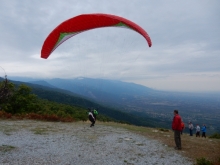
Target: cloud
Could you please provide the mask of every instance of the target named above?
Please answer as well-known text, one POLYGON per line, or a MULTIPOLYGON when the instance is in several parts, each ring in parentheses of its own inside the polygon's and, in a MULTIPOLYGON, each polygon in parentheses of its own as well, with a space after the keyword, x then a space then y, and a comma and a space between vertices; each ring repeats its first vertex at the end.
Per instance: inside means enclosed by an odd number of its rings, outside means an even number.
POLYGON ((10 1, 0 1, 0 29, 1 33, 0 48, 0 66, 4 68, 8 75, 15 76, 21 76, 49 78, 69 78, 81 76, 86 77, 104 78, 117 79, 139 83, 148 86, 159 89, 180 90, 215 90, 220 91, 220 89, 217 84, 220 82, 220 67, 219 62, 220 44, 219 40, 220 36, 220 12, 219 8, 220 4, 219 0, 207 1, 175 1, 169 0, 165 1, 159 0, 160 1, 141 0, 128 2, 127 0, 116 1, 98 0, 94 1, 90 0, 80 1, 74 0, 60 1, 55 3, 51 0, 45 1, 30 1, 26 0, 22 1, 10 0, 10 1), (75 16, 84 13, 106 13, 118 15, 127 18, 138 24, 149 33, 153 43, 151 48, 148 47, 144 38, 136 32, 130 30, 118 28, 108 28, 96 29, 79 34, 70 39, 57 48, 47 60, 40 58, 40 54, 41 48, 45 39, 50 32, 63 21, 75 16), (197 84, 204 84, 200 86, 197 84))

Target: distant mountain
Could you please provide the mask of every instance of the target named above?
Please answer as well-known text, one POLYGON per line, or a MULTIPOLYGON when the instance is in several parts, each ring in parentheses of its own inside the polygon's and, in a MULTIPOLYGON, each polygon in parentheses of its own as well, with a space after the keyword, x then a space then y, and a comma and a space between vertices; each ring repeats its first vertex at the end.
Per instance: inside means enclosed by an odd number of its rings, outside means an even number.
POLYGON ((39 88, 44 90, 48 90, 60 92, 68 94, 73 94, 73 93, 67 90, 64 90, 53 86, 47 83, 48 82, 42 83, 44 81, 34 81, 33 83, 29 82, 24 82, 12 80, 9 80, 9 82, 11 82, 18 86, 19 85, 24 84, 34 89, 35 88, 39 88), (39 83, 40 84, 35 84, 35 83, 39 83), (45 85, 40 85, 43 84, 45 85))
POLYGON ((27 83, 36 84, 47 87, 52 88, 58 88, 54 86, 43 80, 39 80, 37 81, 30 81, 27 83))
POLYGON ((88 89, 92 91, 94 91, 98 90, 100 94, 100 92, 107 93, 114 95, 124 95, 122 94, 134 95, 138 94, 139 95, 144 95, 153 90, 147 87, 140 85, 132 83, 126 83, 121 81, 115 80, 96 79, 88 78, 77 78, 75 79, 55 79, 45 80, 49 83, 60 88, 65 89, 79 93, 83 95, 87 95, 89 94, 88 89))
POLYGON ((22 82, 26 82, 35 81, 39 81, 43 79, 39 79, 27 77, 13 76, 8 76, 8 79, 22 82))
POLYGON ((154 90, 151 89, 141 85, 139 85, 132 83, 127 83, 115 80, 96 79, 86 78, 77 78, 75 79, 56 79, 44 80, 46 81, 50 84, 59 88, 71 91, 78 94, 91 99, 102 104, 107 104, 116 107, 122 108, 122 110, 127 110, 127 108, 123 108, 124 106, 124 102, 130 101, 131 100, 137 97, 147 96, 151 94, 154 90))

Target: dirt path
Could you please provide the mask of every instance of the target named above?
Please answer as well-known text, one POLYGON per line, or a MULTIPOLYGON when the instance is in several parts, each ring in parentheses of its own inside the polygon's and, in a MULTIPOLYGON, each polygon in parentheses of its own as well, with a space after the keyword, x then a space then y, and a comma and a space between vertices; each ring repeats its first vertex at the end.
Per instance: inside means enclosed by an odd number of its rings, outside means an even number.
POLYGON ((155 140, 149 139, 141 135, 138 135, 122 128, 118 128, 109 126, 99 123, 94 127, 90 128, 88 123, 79 122, 75 123, 45 122, 40 121, 24 120, 15 121, 5 120, 0 120, 0 165, 34 165, 38 164, 43 165, 89 165, 122 165, 126 164, 133 165, 155 165, 162 165, 193 164, 189 159, 182 156, 172 148, 166 146, 155 140))

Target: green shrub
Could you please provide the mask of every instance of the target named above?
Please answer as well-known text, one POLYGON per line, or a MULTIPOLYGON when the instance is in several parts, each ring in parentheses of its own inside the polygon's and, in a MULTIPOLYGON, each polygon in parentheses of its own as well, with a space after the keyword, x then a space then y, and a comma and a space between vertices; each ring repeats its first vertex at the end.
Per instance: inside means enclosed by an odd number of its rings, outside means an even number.
POLYGON ((160 131, 165 132, 169 132, 169 130, 167 129, 159 128, 160 131))
POLYGON ((57 110, 59 111, 55 114, 59 117, 63 117, 62 118, 67 116, 64 111, 60 110, 57 110))
POLYGON ((201 158, 196 159, 196 165, 214 165, 212 162, 203 157, 201 158))
POLYGON ((220 139, 220 134, 219 133, 215 133, 210 136, 208 137, 211 138, 220 139))

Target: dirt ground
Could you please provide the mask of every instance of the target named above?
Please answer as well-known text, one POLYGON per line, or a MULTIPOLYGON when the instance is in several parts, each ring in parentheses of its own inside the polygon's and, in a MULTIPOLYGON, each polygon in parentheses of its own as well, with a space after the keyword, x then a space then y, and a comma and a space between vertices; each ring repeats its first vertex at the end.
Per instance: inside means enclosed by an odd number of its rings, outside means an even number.
MULTIPOLYGON (((185 133, 181 136, 182 146, 182 150, 180 151, 176 151, 178 152, 182 155, 187 157, 193 160, 196 162, 197 157, 198 159, 203 157, 214 162, 219 162, 217 163, 215 164, 220 164, 219 161, 220 159, 220 139, 214 139, 206 137, 206 138, 199 137, 193 136, 188 136, 190 135, 185 133)), ((169 132, 166 132, 166 130, 160 129, 156 129, 144 127, 140 127, 125 125, 117 125, 117 127, 122 127, 135 132, 149 138, 157 140, 163 144, 164 144, 171 148, 175 146, 174 139, 174 135, 173 131, 169 130, 169 132)))
MULTIPOLYGON (((185 146, 182 151, 177 151, 173 149, 172 138, 170 132, 162 132, 157 130, 144 127, 139 127, 114 123, 102 123, 98 122, 93 128, 89 127, 89 122, 75 122, 71 123, 53 122, 48 122, 29 120, 0 120, 0 165, 33 165, 37 164, 44 165, 95 165, 99 164, 108 165, 163 165, 175 165, 180 164, 189 165, 193 165, 193 160, 187 157, 185 146), (171 139, 166 141, 161 141, 165 139, 171 139)), ((207 139, 203 141, 211 142, 207 139)))

